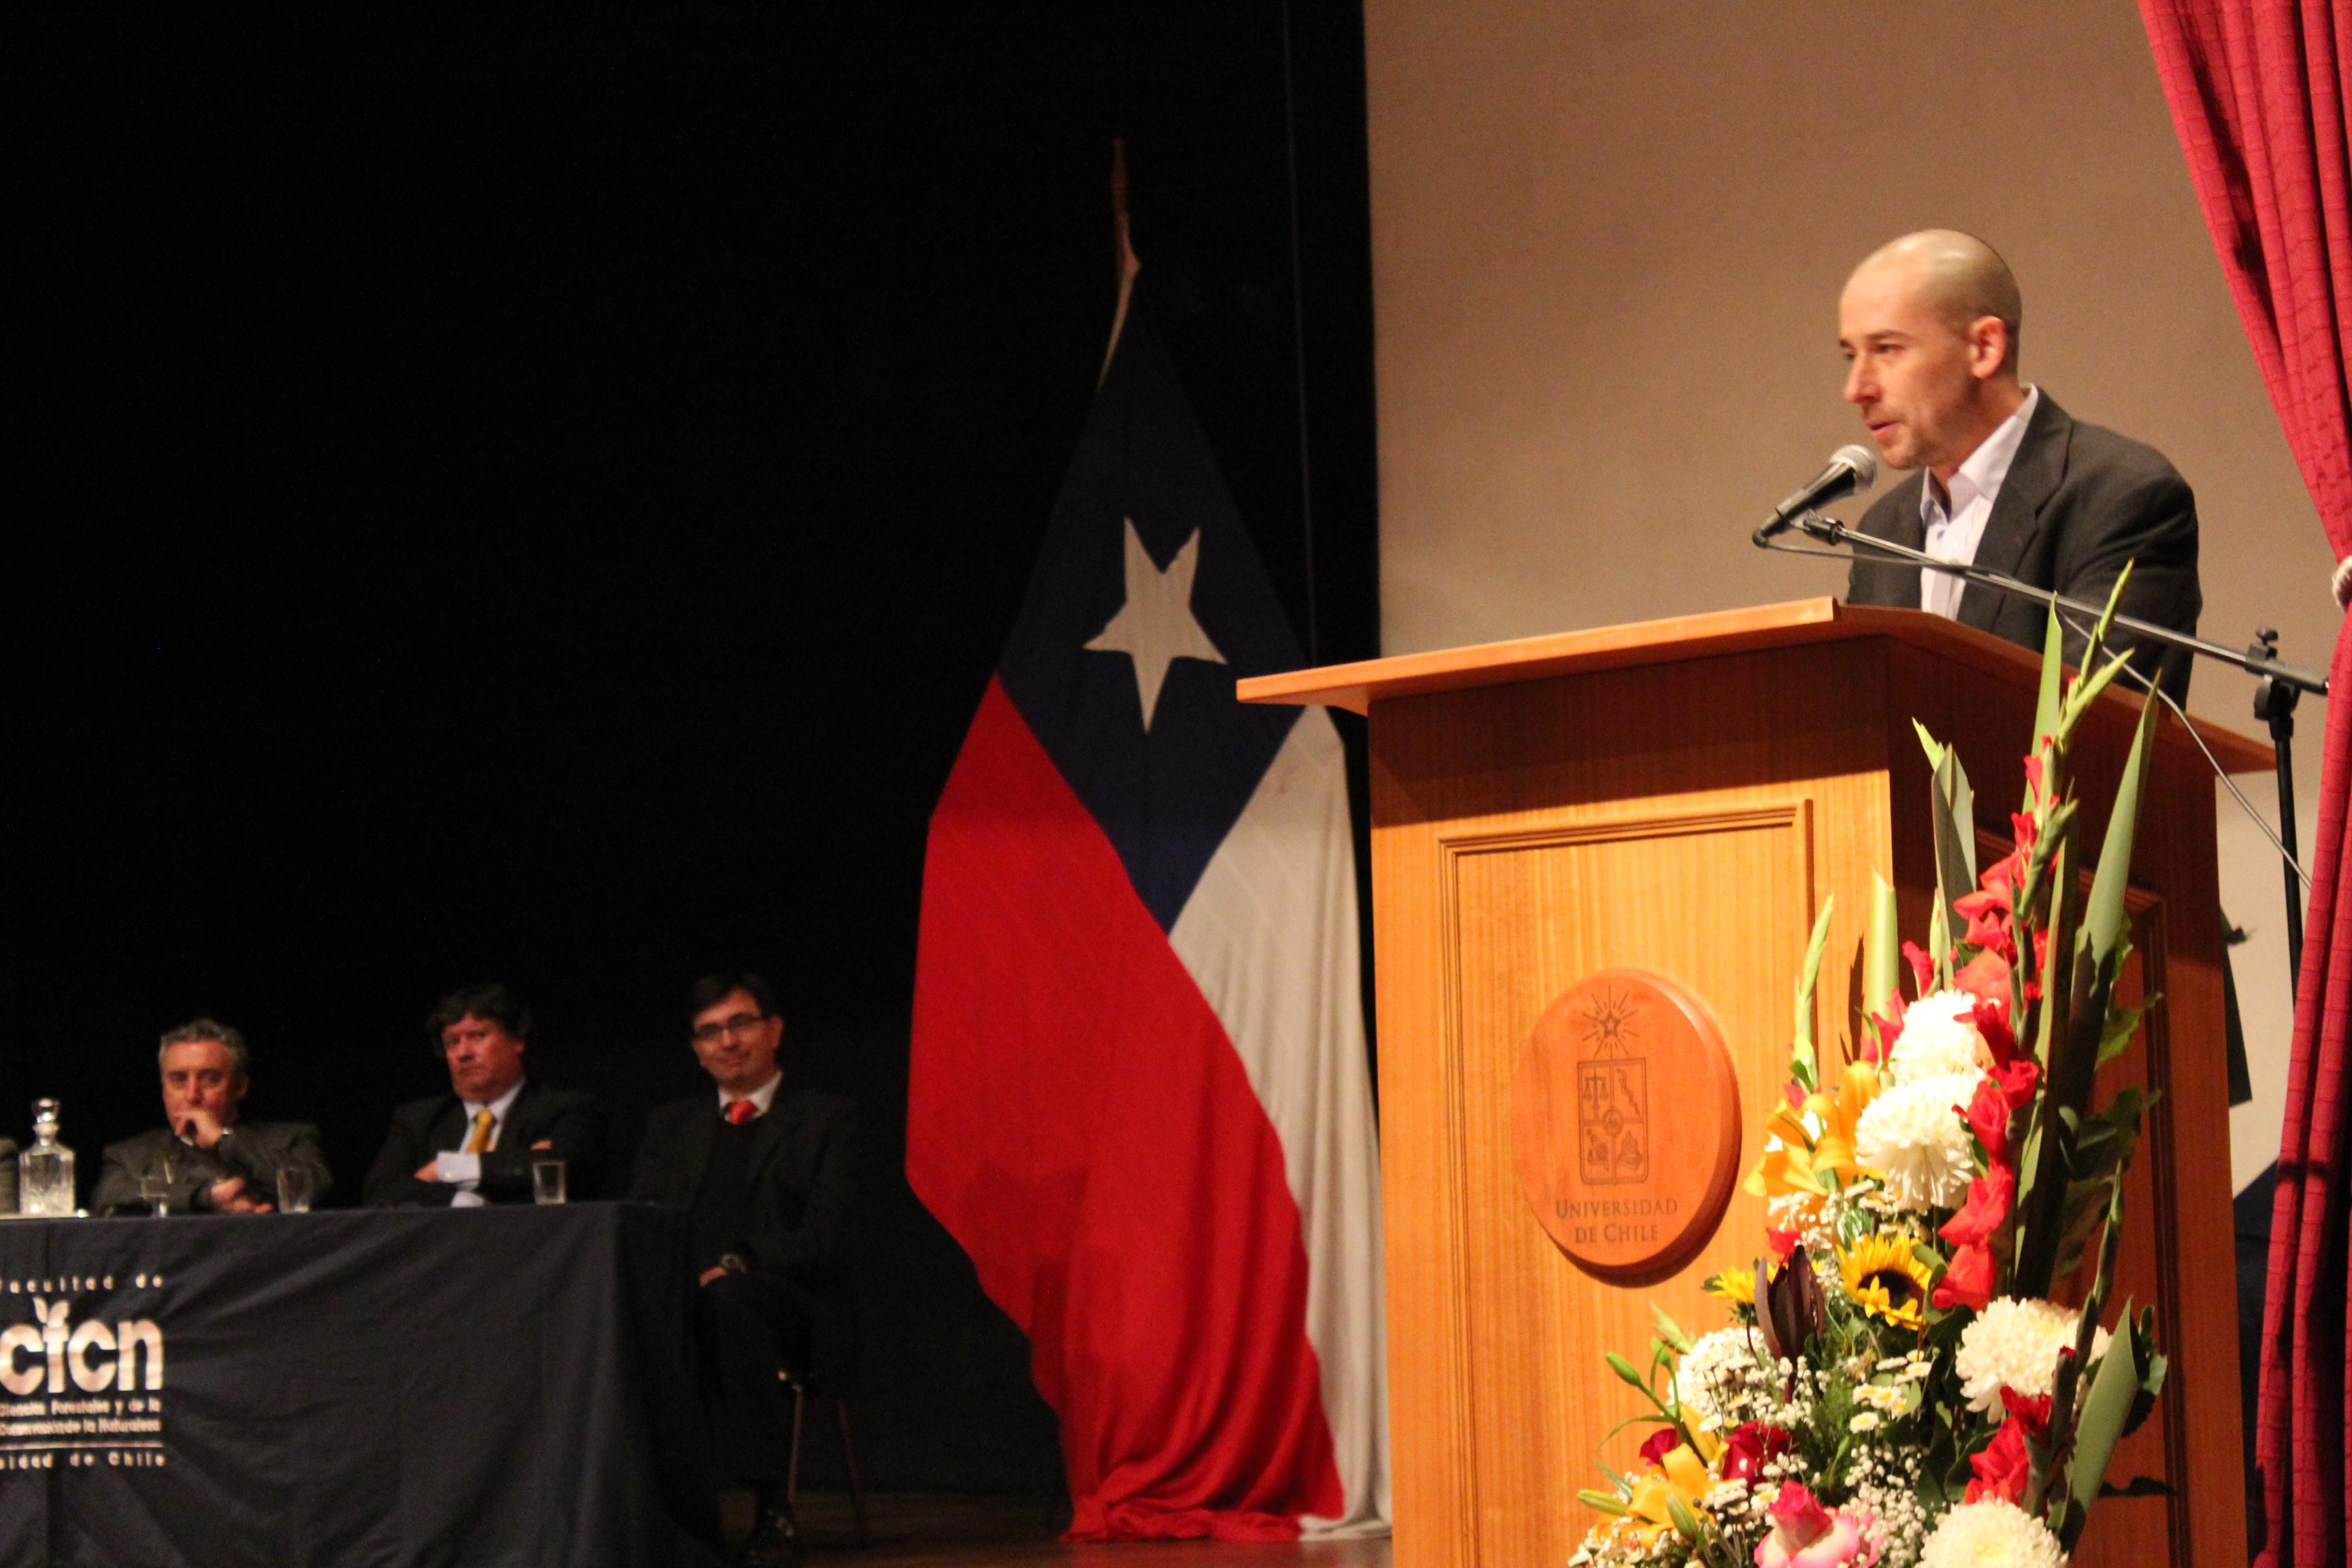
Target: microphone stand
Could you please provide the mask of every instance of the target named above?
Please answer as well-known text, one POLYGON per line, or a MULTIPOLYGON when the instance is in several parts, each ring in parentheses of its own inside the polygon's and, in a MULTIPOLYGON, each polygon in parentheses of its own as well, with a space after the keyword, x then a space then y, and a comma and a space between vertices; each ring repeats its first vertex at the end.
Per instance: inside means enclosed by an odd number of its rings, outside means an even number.
MULTIPOLYGON (((2156 642, 2242 669, 2259 678, 2253 703, 2254 718, 2267 726, 2273 742, 2292 987, 2299 987, 2304 924, 2291 761, 2294 709, 2303 693, 2326 698, 2329 689, 2327 678, 2279 663, 2275 631, 2265 627, 2243 652, 2118 612, 2112 623, 2156 642)), ((1825 544, 1873 551, 1894 561, 1943 572, 2002 594, 2077 612, 2095 621, 2105 606, 2088 604, 1974 564, 1945 561, 1911 547, 1854 531, 1840 521, 1808 510, 1787 521, 1797 529, 1825 544)), ((1761 548, 1771 548, 1769 524, 1753 541, 1761 548)), ((2150 680, 2150 701, 2160 683, 2150 680)))

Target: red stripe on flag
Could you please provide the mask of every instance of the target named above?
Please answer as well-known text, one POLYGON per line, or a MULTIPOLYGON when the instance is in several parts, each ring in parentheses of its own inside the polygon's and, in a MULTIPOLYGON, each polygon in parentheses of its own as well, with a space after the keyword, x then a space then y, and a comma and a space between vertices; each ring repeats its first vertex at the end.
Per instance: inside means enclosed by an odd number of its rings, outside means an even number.
POLYGON ((1114 849, 992 679, 929 826, 913 1034, 907 1173, 915 1191, 971 1256, 983 1289, 1030 1336, 1035 1384, 1057 1412, 1075 1511, 1071 1538, 1152 1537, 1288 1538, 1301 1514, 1338 1517, 1344 1504, 1305 1319, 1307 1260, 1277 1138, 1222 1026, 1133 889, 1114 849))

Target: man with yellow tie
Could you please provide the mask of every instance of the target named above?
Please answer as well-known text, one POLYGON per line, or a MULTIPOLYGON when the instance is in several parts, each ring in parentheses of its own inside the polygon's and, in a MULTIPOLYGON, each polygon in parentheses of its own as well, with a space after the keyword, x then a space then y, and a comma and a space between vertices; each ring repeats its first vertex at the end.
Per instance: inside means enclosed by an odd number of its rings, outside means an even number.
POLYGON ((526 1077, 524 1063, 530 1017, 504 984, 463 987, 442 999, 425 1025, 449 1072, 451 1091, 403 1104, 394 1112, 387 1139, 364 1184, 363 1198, 370 1206, 476 1206, 489 1203, 531 1201, 531 1163, 554 1157, 565 1163, 569 1196, 597 1197, 605 1147, 604 1120, 597 1100, 588 1094, 549 1088, 526 1077))

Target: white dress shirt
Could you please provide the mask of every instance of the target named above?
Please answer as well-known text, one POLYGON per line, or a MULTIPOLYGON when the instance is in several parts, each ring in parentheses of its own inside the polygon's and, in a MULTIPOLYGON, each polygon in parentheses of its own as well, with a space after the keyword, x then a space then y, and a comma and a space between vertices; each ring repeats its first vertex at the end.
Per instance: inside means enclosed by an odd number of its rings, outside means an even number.
MULTIPOLYGON (((1956 469, 1948 488, 1948 504, 1931 471, 1925 479, 1921 503, 1926 552, 1946 561, 1972 564, 1997 496, 2016 456, 2039 398, 2038 387, 2029 387, 2023 403, 1956 469)), ((1967 581, 1949 573, 1921 571, 1920 608, 1954 619, 1967 581)))
POLYGON ((777 1071, 764 1085, 746 1095, 735 1095, 722 1088, 719 1091, 720 1111, 723 1117, 728 1106, 739 1100, 749 1100, 757 1105, 757 1116, 764 1116, 769 1110, 781 1085, 781 1071, 777 1071))
MULTIPOLYGON (((483 1206, 487 1201, 479 1194, 480 1156, 478 1152, 444 1152, 436 1156, 436 1180, 459 1187, 452 1195, 451 1207, 483 1206)), ((470 1142, 472 1126, 479 1112, 488 1110, 493 1119, 481 1148, 485 1152, 496 1149, 512 1107, 525 1080, 520 1079, 491 1102, 461 1101, 470 1142)))

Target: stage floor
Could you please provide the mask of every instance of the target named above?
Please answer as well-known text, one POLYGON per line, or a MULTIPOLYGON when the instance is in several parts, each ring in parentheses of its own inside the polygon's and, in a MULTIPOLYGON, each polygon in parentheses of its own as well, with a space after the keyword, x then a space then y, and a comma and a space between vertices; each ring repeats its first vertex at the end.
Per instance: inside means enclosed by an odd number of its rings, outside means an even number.
MULTIPOLYGON (((856 1549, 850 1500, 845 1493, 803 1495, 800 1510, 808 1563, 877 1568, 1023 1568, 1039 1564, 1119 1564, 1123 1568, 1239 1568, 1244 1564, 1312 1564, 1316 1568, 1390 1568, 1391 1548, 1388 1540, 1270 1544, 1192 1542, 1064 1545, 1055 1539, 1066 1521, 1066 1504, 1029 1498, 889 1494, 868 1497, 873 1545, 856 1549)), ((747 1527, 748 1517, 740 1522, 729 1509, 730 1530, 747 1527)))

